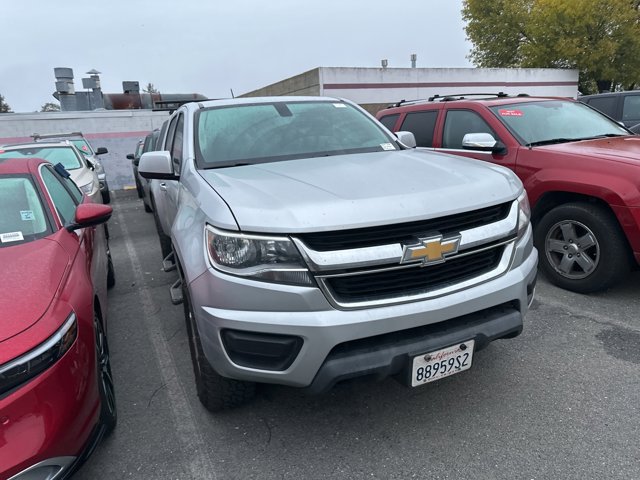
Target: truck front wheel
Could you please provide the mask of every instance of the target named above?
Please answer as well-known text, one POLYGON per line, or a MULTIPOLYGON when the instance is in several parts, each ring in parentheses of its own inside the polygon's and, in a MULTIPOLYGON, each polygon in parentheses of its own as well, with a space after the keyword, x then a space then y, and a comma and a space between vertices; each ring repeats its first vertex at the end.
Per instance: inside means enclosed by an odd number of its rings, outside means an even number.
POLYGON ((599 205, 584 203, 569 203, 557 207, 546 213, 535 227, 534 242, 540 254, 540 267, 550 281, 559 287, 579 293, 588 293, 606 289, 622 279, 629 270, 629 254, 625 237, 615 217, 605 208, 599 205))
POLYGON ((204 354, 188 291, 183 280, 183 302, 188 335, 198 397, 203 405, 211 412, 215 412, 240 406, 246 403, 255 396, 256 383, 246 382, 222 377, 212 367, 204 354))

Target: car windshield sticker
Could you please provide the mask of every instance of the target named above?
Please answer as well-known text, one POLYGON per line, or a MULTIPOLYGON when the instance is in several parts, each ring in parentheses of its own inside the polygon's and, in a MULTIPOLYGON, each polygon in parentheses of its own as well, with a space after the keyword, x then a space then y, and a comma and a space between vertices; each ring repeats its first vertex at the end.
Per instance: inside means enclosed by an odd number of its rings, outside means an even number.
POLYGON ((342 103, 334 103, 333 106, 337 108, 346 108, 346 105, 342 103))
POLYGON ((2 243, 6 243, 18 241, 23 241, 24 239, 22 232, 18 231, 17 232, 13 232, 5 233, 0 234, 0 242, 2 243))
POLYGON ((500 109, 499 111, 499 115, 504 116, 519 117, 523 116, 523 112, 520 110, 516 110, 500 109))
POLYGON ((83 151, 88 151, 88 147, 85 145, 83 145, 82 148, 83 151))
POLYGON ((384 143, 379 145, 384 149, 382 150, 395 150, 395 147, 390 143, 384 143))
POLYGON ((21 218, 24 222, 25 221, 35 220, 35 217, 33 211, 29 210, 24 210, 26 211, 20 211, 21 218))

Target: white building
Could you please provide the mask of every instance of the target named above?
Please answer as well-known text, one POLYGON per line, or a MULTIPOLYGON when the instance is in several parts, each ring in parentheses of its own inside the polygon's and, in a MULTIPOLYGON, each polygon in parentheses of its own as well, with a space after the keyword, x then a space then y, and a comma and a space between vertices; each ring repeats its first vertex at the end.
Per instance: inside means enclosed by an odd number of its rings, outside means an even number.
POLYGON ((276 96, 289 95, 313 95, 341 97, 354 101, 373 113, 390 104, 403 100, 425 99, 434 95, 445 95, 469 93, 496 93, 501 92, 513 94, 525 93, 534 96, 555 96, 576 98, 578 91, 578 70, 561 69, 509 68, 488 69, 484 68, 369 68, 320 67, 242 95, 244 97, 272 95, 276 96))

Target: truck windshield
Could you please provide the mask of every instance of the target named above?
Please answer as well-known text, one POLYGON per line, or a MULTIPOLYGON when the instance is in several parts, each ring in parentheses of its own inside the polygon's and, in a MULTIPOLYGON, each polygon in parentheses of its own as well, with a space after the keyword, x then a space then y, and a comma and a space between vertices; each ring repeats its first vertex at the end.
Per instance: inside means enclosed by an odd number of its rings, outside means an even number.
POLYGON ((198 111, 196 115, 196 153, 198 162, 202 168, 216 168, 240 164, 365 152, 395 150, 399 147, 377 124, 351 105, 340 101, 314 101, 292 102, 278 102, 215 107, 198 111))
POLYGON ((544 100, 546 101, 530 102, 495 106, 490 108, 501 122, 507 126, 519 139, 523 145, 532 146, 625 135, 630 135, 627 130, 605 116, 578 102, 559 100, 544 100))

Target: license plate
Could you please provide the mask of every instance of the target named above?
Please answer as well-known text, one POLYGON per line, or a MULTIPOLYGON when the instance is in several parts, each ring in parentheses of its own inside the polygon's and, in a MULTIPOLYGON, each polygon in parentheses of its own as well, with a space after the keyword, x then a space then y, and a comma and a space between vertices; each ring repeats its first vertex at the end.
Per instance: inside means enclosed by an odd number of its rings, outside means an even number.
POLYGON ((467 370, 471 367, 475 340, 469 340, 446 348, 425 354, 420 355, 413 358, 412 375, 411 387, 416 387, 467 370))

